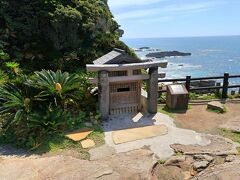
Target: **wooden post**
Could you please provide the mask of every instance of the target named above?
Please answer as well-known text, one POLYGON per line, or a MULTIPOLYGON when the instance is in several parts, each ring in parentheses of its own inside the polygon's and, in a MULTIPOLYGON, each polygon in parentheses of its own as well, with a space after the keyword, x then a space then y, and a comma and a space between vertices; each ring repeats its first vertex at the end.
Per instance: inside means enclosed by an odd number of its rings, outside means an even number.
POLYGON ((191 78, 191 76, 186 76, 186 85, 185 85, 188 92, 190 92, 191 78))
POLYGON ((229 73, 224 73, 223 86, 222 94, 222 98, 225 99, 228 97, 228 92, 229 78, 229 73))

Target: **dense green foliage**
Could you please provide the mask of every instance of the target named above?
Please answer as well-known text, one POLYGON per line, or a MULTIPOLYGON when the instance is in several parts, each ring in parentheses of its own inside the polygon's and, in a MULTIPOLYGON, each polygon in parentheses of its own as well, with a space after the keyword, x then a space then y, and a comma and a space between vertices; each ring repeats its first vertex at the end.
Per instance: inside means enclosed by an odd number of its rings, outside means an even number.
POLYGON ((92 62, 93 60, 116 47, 124 49, 130 52, 126 45, 119 41, 119 35, 116 30, 120 27, 114 20, 105 0, 20 0, 2 0, 0 3, 0 61, 10 61, 18 62, 23 70, 30 72, 34 70, 49 69, 55 70, 59 69, 71 72, 76 71, 79 67, 84 67, 86 63, 92 62))
MULTIPOLYGON (((49 139, 53 134, 57 136, 62 140, 66 131, 70 131, 83 126, 84 122, 89 121, 96 125, 100 116, 97 110, 96 93, 93 95, 91 86, 88 82, 89 75, 85 71, 85 65, 115 48, 125 49, 127 53, 132 54, 128 47, 120 41, 118 31, 119 25, 114 21, 106 0, 1 0, 0 3, 0 142, 14 143, 31 149, 39 148, 44 143, 44 139, 49 139)), ((93 137, 101 137, 101 131, 97 130, 97 134, 92 133, 93 137)))
POLYGON ((94 96, 89 96, 91 87, 87 80, 86 75, 63 73, 60 71, 55 72, 43 70, 30 77, 23 75, 17 75, 18 77, 11 80, 13 82, 4 83, 0 88, 0 137, 1 141, 12 142, 16 142, 20 145, 31 148, 41 144, 42 140, 50 134, 57 133, 62 133, 67 130, 78 128, 88 119, 90 120, 92 116, 99 118, 96 109, 96 100, 94 96), (87 109, 85 103, 85 102, 89 103, 87 109))

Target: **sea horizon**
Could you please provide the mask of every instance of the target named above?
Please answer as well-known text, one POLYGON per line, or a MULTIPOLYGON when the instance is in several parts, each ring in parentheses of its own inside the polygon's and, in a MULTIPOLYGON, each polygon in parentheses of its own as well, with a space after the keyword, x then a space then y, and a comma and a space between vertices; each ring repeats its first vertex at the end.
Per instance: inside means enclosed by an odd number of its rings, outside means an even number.
POLYGON ((168 38, 166 39, 171 38, 204 38, 211 37, 209 38, 214 37, 236 37, 240 36, 240 34, 238 35, 204 35, 188 36, 172 36, 160 37, 162 36, 156 37, 158 36, 154 37, 122 37, 121 39, 122 41, 130 39, 147 39, 162 38, 160 39, 168 38))
MULTIPOLYGON (((187 37, 155 38, 138 38, 124 39, 123 41, 131 48, 149 47, 152 48, 159 49, 162 51, 178 51, 192 54, 191 56, 177 57, 169 57, 158 59, 159 60, 167 60, 169 63, 168 68, 158 70, 166 73, 166 78, 181 78, 185 77, 189 75, 193 77, 220 76, 227 72, 231 74, 240 74, 240 35, 232 36, 218 36, 196 37, 187 37)), ((141 52, 135 52, 139 58, 145 58, 148 51, 141 52)), ((240 80, 234 79, 231 83, 239 83, 240 80)))

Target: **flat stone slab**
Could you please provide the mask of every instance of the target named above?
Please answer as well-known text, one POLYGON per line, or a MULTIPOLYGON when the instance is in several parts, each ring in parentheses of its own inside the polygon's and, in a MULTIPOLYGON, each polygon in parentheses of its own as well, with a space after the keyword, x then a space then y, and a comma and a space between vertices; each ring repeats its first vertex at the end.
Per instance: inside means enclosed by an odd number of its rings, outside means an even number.
POLYGON ((224 108, 223 104, 219 103, 221 102, 215 101, 211 101, 213 102, 209 102, 207 106, 208 109, 215 110, 222 112, 224 112, 224 108))
POLYGON ((112 135, 113 141, 116 144, 120 144, 133 141, 149 138, 159 136, 166 135, 168 132, 168 128, 164 125, 160 125, 156 126, 150 126, 135 128, 122 130, 114 131, 112 135))
POLYGON ((95 146, 95 142, 94 141, 90 139, 86 139, 86 140, 81 141, 82 148, 86 149, 89 148, 94 147, 95 146))
POLYGON ((208 145, 211 141, 207 138, 205 134, 201 134, 191 130, 178 128, 175 125, 173 119, 166 115, 161 113, 155 114, 144 114, 144 116, 140 118, 139 122, 133 122, 133 114, 128 114, 119 116, 115 115, 110 117, 109 121, 103 122, 103 127, 105 138, 106 145, 114 148, 117 153, 121 153, 143 148, 144 147, 148 147, 155 155, 156 159, 167 159, 173 155, 174 155, 174 150, 169 146, 176 143, 188 145, 191 144, 196 144, 202 146, 208 145), (139 128, 151 126, 160 126, 163 125, 167 127, 167 134, 158 136, 133 141, 120 144, 116 144, 113 140, 113 133, 116 131, 126 129, 139 128))
POLYGON ((153 153, 149 150, 141 149, 133 151, 110 156, 102 159, 91 161, 79 159, 79 157, 72 157, 69 155, 60 155, 48 156, 44 157, 42 156, 32 157, 34 156, 21 157, 5 156, 0 162, 0 179, 9 180, 21 179, 28 180, 40 180, 44 179, 61 180, 92 180, 96 179, 101 180, 110 180, 133 179, 148 179, 151 171, 152 166, 155 162, 153 158, 153 153))
POLYGON ((217 155, 219 156, 224 155, 234 155, 238 153, 237 148, 236 150, 237 146, 232 140, 220 136, 212 135, 207 135, 208 139, 212 142, 206 146, 192 145, 173 144, 169 146, 174 149, 175 152, 181 152, 186 155, 204 154, 217 155))
POLYGON ((69 133, 65 135, 66 137, 74 141, 79 141, 84 139, 90 134, 93 132, 93 129, 87 128, 85 128, 83 129, 69 133))
POLYGON ((90 160, 97 160, 102 158, 109 157, 115 154, 116 153, 114 148, 109 146, 105 144, 105 145, 95 148, 90 149, 89 152, 90 156, 90 160))
POLYGON ((132 120, 134 121, 132 122, 136 122, 140 121, 143 116, 143 114, 142 113, 138 113, 138 114, 134 116, 132 120))

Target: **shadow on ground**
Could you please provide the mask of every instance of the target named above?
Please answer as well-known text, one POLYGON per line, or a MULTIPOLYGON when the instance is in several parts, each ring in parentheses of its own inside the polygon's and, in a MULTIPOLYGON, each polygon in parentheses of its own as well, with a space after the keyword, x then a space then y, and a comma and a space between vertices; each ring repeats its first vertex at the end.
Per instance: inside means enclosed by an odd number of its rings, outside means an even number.
POLYGON ((139 113, 137 114, 128 114, 114 115, 110 116, 108 120, 103 123, 103 131, 106 132, 111 132, 111 131, 127 129, 135 128, 147 126, 151 126, 155 124, 156 120, 154 118, 155 114, 147 114, 139 113))

